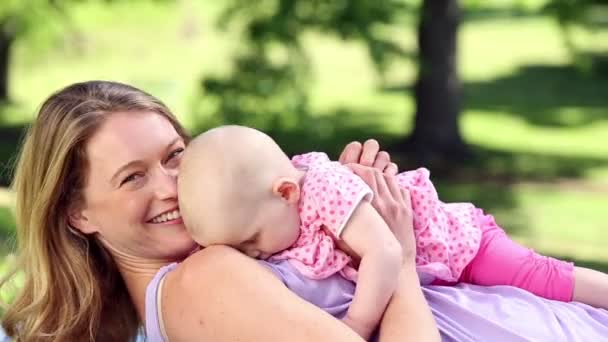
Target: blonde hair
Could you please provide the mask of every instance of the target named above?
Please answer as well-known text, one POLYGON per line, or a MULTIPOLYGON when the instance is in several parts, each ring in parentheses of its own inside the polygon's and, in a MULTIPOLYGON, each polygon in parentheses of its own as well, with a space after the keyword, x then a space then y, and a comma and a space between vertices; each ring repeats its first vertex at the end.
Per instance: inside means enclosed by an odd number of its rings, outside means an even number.
MULTIPOLYGON (((18 250, 18 268, 24 277, 24 284, 2 318, 2 324, 8 335, 18 341, 126 341, 135 337, 140 323, 126 287, 111 256, 95 238, 83 235, 68 226, 67 210, 83 203, 82 189, 86 182, 87 168, 86 143, 109 114, 116 112, 152 111, 166 117, 181 136, 187 140, 188 136, 173 115, 163 103, 145 92, 125 84, 103 81, 91 81, 71 85, 50 96, 43 104, 35 121, 29 129, 22 147, 15 174, 13 186, 16 197, 16 211, 18 250)), ((8 284, 6 278, 0 286, 8 284)))

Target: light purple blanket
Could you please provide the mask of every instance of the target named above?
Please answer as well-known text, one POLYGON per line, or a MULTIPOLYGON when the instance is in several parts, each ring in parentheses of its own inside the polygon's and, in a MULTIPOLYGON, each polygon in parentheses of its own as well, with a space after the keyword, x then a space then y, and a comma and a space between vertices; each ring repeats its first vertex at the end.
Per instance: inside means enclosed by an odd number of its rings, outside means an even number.
MULTIPOLYGON (((485 287, 465 284, 452 287, 442 286, 424 286, 423 291, 433 313, 444 341, 490 341, 494 342, 541 341, 559 342, 566 341, 608 341, 608 311, 577 303, 566 303, 548 300, 533 295, 526 291, 514 287, 504 286, 485 287)), ((344 315, 353 297, 354 285, 337 274, 322 281, 309 280, 301 275, 286 261, 273 264, 264 263, 294 292, 304 299, 323 309, 334 316, 340 318, 344 315)))

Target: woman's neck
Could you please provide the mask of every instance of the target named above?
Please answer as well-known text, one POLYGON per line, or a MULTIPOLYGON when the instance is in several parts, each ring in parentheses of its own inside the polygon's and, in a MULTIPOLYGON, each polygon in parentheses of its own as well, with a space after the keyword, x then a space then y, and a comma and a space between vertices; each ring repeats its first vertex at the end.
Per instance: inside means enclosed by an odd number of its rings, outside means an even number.
POLYGON ((106 246, 109 250, 123 279, 136 310, 142 322, 145 317, 145 295, 147 287, 159 270, 159 269, 172 263, 181 261, 186 257, 175 259, 149 259, 138 257, 116 250, 110 246, 106 246))
POLYGON ((148 284, 152 281, 159 269, 170 264, 175 261, 167 260, 163 261, 141 260, 130 260, 120 259, 116 261, 117 265, 128 291, 137 313, 141 320, 145 321, 145 296, 148 284))

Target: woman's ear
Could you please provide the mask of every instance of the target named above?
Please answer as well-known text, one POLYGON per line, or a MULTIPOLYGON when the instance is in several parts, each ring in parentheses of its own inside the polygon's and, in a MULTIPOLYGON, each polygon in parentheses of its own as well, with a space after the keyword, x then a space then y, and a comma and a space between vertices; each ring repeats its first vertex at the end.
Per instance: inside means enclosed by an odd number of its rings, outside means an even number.
POLYGON ((279 196, 286 201, 291 204, 297 203, 300 199, 300 187, 297 181, 291 178, 282 177, 276 180, 273 184, 272 190, 273 194, 279 196))
POLYGON ((85 210, 78 208, 70 208, 68 211, 68 222, 71 227, 79 231, 84 234, 93 234, 99 231, 97 227, 89 218, 85 210))

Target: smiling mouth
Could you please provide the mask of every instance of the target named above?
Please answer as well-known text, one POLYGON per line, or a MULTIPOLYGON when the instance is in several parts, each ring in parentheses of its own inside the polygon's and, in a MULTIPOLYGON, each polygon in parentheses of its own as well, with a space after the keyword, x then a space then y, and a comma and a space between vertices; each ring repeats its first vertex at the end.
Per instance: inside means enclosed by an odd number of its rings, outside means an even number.
POLYGON ((174 220, 175 220, 182 217, 178 209, 177 209, 170 211, 157 216, 150 220, 149 221, 149 222, 154 223, 162 223, 174 220))

